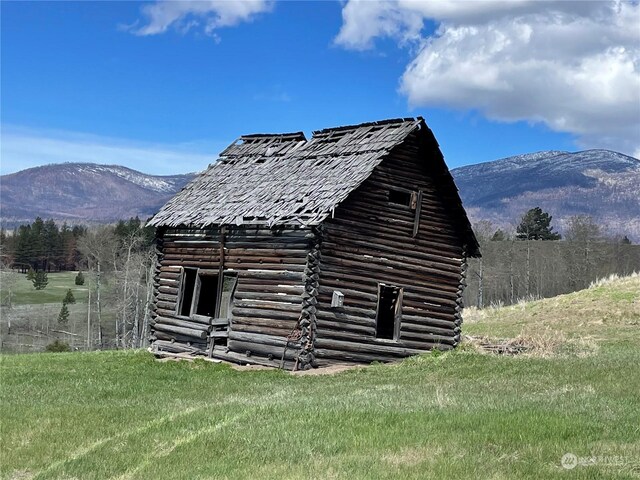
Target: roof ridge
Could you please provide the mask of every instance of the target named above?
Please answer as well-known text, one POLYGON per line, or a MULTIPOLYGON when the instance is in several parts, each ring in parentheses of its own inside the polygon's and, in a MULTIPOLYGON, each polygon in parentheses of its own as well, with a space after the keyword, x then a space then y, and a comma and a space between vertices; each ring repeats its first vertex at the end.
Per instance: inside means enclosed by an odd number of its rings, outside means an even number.
POLYGON ((242 139, 263 138, 298 138, 306 140, 304 132, 300 131, 296 132, 276 133, 260 133, 241 135, 238 140, 242 139))
POLYGON ((402 117, 382 120, 357 124, 326 128, 320 130, 316 130, 312 132, 313 136, 333 132, 347 130, 351 130, 364 127, 377 126, 381 126, 391 124, 396 124, 425 121, 421 115, 416 117, 402 117))

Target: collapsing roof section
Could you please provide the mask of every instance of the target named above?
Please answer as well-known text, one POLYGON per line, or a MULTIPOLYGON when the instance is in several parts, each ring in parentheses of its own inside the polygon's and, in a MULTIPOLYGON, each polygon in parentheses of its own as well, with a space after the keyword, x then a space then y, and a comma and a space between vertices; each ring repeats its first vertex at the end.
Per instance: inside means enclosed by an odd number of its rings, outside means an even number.
POLYGON ((200 227, 211 225, 251 224, 256 223, 270 226, 283 224, 315 225, 322 222, 332 210, 366 179, 391 149, 403 141, 409 133, 418 128, 422 120, 409 119, 372 123, 317 131, 308 142, 302 133, 271 135, 244 135, 222 152, 219 159, 174 197, 155 215, 149 224, 157 226, 171 226, 188 225, 200 227))
MULTIPOLYGON (((219 159, 167 203, 150 221, 150 225, 167 227, 188 226, 200 228, 213 225, 241 225, 245 224, 310 226, 320 224, 355 189, 366 180, 392 149, 404 141, 414 131, 424 129, 433 138, 422 117, 403 119, 397 119, 315 131, 308 141, 302 132, 283 134, 242 136, 222 152, 219 159)), ((468 226, 468 221, 460 203, 463 220, 468 226)))

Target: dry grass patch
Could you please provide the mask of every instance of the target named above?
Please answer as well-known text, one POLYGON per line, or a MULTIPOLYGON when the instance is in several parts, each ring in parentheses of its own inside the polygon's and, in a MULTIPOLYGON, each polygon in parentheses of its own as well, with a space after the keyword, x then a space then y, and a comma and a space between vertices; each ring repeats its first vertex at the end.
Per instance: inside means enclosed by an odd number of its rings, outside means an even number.
POLYGON ((498 353, 516 353, 533 352, 544 355, 563 352, 572 352, 579 355, 589 355, 603 342, 630 341, 639 343, 640 309, 640 274, 634 274, 623 278, 612 276, 594 283, 590 288, 580 291, 547 299, 519 303, 507 307, 469 308, 464 309, 464 332, 473 337, 488 337, 474 341, 485 347, 494 343, 498 353))
POLYGON ((388 463, 390 465, 398 468, 407 466, 414 467, 430 459, 432 459, 442 454, 442 448, 436 447, 432 449, 422 448, 406 448, 399 451, 385 454, 382 458, 384 462, 388 463))

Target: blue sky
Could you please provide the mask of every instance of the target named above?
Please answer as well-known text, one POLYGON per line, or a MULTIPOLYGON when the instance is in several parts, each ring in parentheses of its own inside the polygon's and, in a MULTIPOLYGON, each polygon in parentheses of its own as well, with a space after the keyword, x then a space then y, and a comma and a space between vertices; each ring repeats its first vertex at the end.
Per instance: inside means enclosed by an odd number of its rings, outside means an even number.
POLYGON ((423 115, 434 132, 450 168, 538 150, 576 150, 603 147, 638 156, 640 144, 640 44, 638 4, 518 1, 517 6, 492 2, 351 2, 275 3, 254 0, 247 2, 138 3, 134 2, 1 2, 1 81, 2 175, 40 164, 75 161, 122 164, 148 173, 169 174, 200 170, 215 159, 217 153, 241 134, 311 130, 388 118, 423 115), (547 12, 554 13, 554 28, 550 29, 547 12), (597 40, 582 41, 585 33, 597 40))

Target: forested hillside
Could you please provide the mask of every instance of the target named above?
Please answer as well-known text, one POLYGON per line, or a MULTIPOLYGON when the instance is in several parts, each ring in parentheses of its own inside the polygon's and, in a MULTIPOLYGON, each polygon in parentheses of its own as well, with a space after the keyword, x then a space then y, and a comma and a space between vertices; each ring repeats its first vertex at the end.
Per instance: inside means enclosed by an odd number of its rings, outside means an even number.
POLYGON ((640 160, 619 153, 606 150, 588 150, 574 153, 555 151, 549 151, 520 155, 490 162, 453 169, 452 173, 460 192, 465 207, 472 221, 490 221, 504 229, 514 228, 523 213, 530 208, 538 206, 552 215, 560 234, 566 230, 570 217, 577 215, 588 215, 611 234, 626 235, 636 243, 640 242, 640 160))

